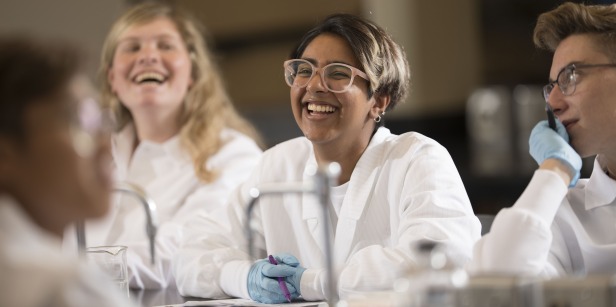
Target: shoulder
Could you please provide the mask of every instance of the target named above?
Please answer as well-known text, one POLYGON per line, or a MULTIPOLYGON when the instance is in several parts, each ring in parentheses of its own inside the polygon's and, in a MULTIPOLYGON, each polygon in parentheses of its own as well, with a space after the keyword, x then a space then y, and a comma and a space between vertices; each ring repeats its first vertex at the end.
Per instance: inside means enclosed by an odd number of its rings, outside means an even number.
POLYGON ((379 128, 372 141, 368 149, 373 148, 384 153, 399 154, 407 156, 425 152, 433 153, 439 155, 444 155, 449 156, 448 150, 436 141, 418 132, 407 132, 399 135, 393 134, 386 128, 379 128))

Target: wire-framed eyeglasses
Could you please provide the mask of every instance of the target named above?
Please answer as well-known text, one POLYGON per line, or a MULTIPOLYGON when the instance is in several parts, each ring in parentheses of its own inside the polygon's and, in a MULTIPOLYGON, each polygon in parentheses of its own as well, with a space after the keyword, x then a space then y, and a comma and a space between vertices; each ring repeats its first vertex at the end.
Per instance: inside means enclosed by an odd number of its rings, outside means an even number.
POLYGON ((577 76, 576 70, 591 68, 608 67, 616 67, 616 64, 608 63, 603 64, 571 64, 564 67, 558 74, 556 80, 550 82, 543 87, 543 93, 545 101, 547 102, 551 92, 557 84, 562 94, 566 96, 572 95, 575 92, 577 80, 578 74, 577 76))
POLYGON ((329 64, 321 68, 317 68, 309 61, 301 59, 292 59, 284 62, 284 71, 286 83, 291 87, 296 87, 301 88, 306 87, 312 78, 320 71, 320 75, 324 85, 329 91, 336 93, 341 93, 347 91, 353 82, 355 75, 367 80, 367 75, 360 70, 347 64, 337 63, 329 64))

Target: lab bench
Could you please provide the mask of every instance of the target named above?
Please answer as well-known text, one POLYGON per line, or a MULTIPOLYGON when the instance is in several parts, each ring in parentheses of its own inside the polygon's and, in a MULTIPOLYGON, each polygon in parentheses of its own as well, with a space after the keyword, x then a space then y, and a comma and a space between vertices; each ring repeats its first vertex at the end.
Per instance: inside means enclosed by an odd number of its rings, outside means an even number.
MULTIPOLYGON (((451 307, 600 307, 616 307, 616 275, 597 275, 596 276, 578 277, 572 276, 545 280, 533 277, 515 276, 474 276, 469 279, 466 286, 453 290, 455 302, 451 307)), ((152 290, 143 290, 131 289, 130 294, 133 301, 139 306, 147 307, 180 304, 190 301, 204 301, 208 299, 181 296, 175 287, 170 287, 166 289, 152 290)), ((360 298, 348 300, 346 307, 403 307, 408 305, 399 305, 399 293, 389 292, 366 293, 360 298)))

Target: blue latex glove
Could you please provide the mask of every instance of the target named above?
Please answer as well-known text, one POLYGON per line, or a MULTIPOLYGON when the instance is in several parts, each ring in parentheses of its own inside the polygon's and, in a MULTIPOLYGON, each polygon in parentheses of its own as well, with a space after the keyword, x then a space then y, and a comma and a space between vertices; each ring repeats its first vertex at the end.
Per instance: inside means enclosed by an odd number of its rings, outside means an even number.
POLYGON ((580 172, 582 164, 581 156, 569 145, 569 137, 565 128, 559 120, 556 120, 557 133, 549 127, 548 122, 545 120, 538 123, 532 130, 529 140, 530 153, 540 166, 547 158, 555 158, 566 164, 570 169, 573 176, 569 187, 574 187, 580 177, 580 172))
POLYGON ((279 253, 281 254, 272 255, 275 257, 279 264, 285 264, 295 268, 294 274, 286 278, 286 282, 291 284, 297 291, 298 294, 301 295, 300 285, 301 277, 306 269, 300 266, 297 258, 292 255, 285 253, 279 253))
POLYGON ((287 254, 273 255, 279 263, 278 265, 270 264, 268 259, 262 259, 254 263, 251 267, 248 276, 248 291, 251 298, 255 301, 268 304, 285 303, 287 301, 279 285, 277 278, 281 277, 285 278, 286 285, 291 295, 291 300, 300 296, 299 287, 299 279, 297 279, 297 287, 289 282, 294 280, 294 276, 299 274, 300 278, 305 269, 299 266, 299 262, 294 256, 287 254))

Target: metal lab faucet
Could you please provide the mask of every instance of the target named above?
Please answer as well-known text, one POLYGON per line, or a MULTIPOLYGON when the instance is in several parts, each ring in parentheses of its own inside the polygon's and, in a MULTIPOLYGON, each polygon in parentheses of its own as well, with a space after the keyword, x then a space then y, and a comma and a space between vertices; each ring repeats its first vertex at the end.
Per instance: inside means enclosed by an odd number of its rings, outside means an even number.
MULTIPOLYGON (((255 259, 253 236, 250 226, 251 218, 253 209, 256 202, 261 196, 272 194, 303 193, 311 193, 317 196, 321 205, 322 219, 328 221, 328 208, 330 201, 330 190, 332 185, 337 184, 337 180, 340 174, 340 165, 334 161, 323 165, 311 171, 312 180, 307 182, 265 183, 253 188, 249 192, 250 196, 250 200, 246 210, 246 223, 245 230, 248 243, 248 250, 251 260, 255 259)), ((322 223, 324 236, 326 263, 326 268, 328 284, 327 302, 330 307, 336 307, 338 302, 337 283, 333 261, 333 254, 329 228, 330 224, 326 222, 322 223)))
MULTIPOLYGON (((158 226, 156 215, 156 210, 157 208, 154 202, 150 199, 142 188, 134 184, 126 182, 122 182, 117 184, 114 190, 116 192, 125 193, 137 198, 142 205, 146 215, 146 233, 149 239, 151 262, 153 265, 155 262, 155 239, 158 226)), ((79 253, 84 255, 86 248, 86 241, 85 226, 82 220, 76 224, 76 233, 79 253)))

